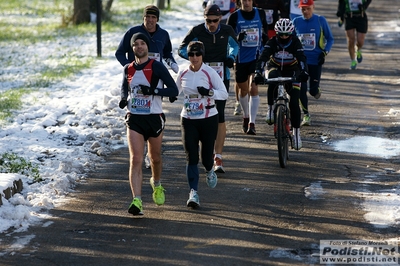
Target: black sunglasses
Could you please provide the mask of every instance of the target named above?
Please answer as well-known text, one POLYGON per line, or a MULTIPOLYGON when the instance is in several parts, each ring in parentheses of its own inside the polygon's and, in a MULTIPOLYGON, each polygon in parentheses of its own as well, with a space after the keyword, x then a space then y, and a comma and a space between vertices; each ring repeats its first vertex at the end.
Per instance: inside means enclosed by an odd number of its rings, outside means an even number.
POLYGON ((195 52, 197 53, 191 52, 189 52, 188 55, 190 57, 196 56, 197 57, 202 56, 202 53, 200 52, 195 52))
POLYGON ((288 32, 290 33, 278 33, 278 36, 289 36, 293 33, 288 32))
POLYGON ((220 20, 218 19, 212 19, 214 20, 210 19, 206 19, 206 22, 209 24, 214 23, 216 23, 220 20))

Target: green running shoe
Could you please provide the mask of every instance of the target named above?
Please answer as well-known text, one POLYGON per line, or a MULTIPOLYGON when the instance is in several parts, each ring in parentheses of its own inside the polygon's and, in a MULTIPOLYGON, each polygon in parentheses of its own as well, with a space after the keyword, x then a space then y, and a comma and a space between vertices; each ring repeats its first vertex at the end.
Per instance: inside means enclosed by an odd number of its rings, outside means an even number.
POLYGON ((135 197, 129 207, 128 212, 133 215, 141 215, 145 214, 143 212, 142 201, 140 199, 136 198, 135 197))
POLYGON ((360 63, 361 63, 363 59, 362 52, 361 51, 357 51, 357 62, 360 63))
POLYGON ((163 205, 165 202, 165 192, 164 194, 165 189, 161 186, 161 184, 157 186, 155 186, 153 176, 150 180, 150 184, 153 189, 153 192, 152 197, 155 204, 159 205, 163 205))
POLYGON ((356 60, 352 60, 350 68, 351 70, 355 70, 357 66, 357 61, 356 60))
POLYGON ((310 116, 309 114, 304 114, 303 120, 302 121, 301 126, 309 126, 311 125, 311 121, 310 116))

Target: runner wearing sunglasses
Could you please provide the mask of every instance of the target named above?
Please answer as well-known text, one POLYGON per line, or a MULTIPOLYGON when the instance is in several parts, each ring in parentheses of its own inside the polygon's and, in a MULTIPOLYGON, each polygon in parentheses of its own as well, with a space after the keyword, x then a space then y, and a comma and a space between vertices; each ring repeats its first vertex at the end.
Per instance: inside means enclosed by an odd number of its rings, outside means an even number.
MULTIPOLYGON (((235 34, 232 27, 220 23, 221 17, 221 11, 217 4, 205 7, 204 16, 205 22, 193 27, 187 34, 181 44, 178 50, 178 54, 183 58, 188 59, 188 46, 191 41, 200 41, 204 44, 205 50, 203 61, 204 62, 216 70, 221 77, 225 85, 227 91, 229 92, 230 70, 228 69, 233 67, 235 59, 238 53, 239 47, 235 34)), ((226 135, 225 110, 226 100, 215 100, 216 107, 218 111, 218 118, 219 122, 218 127, 218 131, 215 143, 214 169, 216 172, 223 173, 225 172, 222 162, 222 153, 226 135)))
POLYGON ((181 124, 182 140, 186 156, 186 174, 190 191, 187 203, 188 207, 196 208, 200 205, 198 193, 199 181, 199 172, 198 165, 200 157, 206 173, 206 183, 210 188, 214 188, 217 184, 217 176, 213 168, 214 160, 213 156, 215 139, 217 135, 218 127, 218 112, 215 105, 215 100, 225 100, 229 97, 222 79, 214 69, 202 62, 205 55, 203 42, 195 41, 188 44, 188 53, 190 64, 188 68, 179 72, 176 82, 179 90, 183 95, 183 105, 181 113, 181 124))

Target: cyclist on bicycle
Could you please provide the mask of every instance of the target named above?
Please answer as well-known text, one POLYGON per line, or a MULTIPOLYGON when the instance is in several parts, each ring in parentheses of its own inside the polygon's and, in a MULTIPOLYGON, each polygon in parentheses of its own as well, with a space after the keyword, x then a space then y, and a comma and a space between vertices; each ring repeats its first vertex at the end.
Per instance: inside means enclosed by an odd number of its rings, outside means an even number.
MULTIPOLYGON (((306 82, 309 76, 306 60, 303 50, 302 44, 297 36, 292 35, 294 28, 292 20, 286 19, 279 19, 275 25, 276 36, 268 40, 261 55, 258 60, 256 65, 255 80, 256 84, 264 84, 264 79, 263 74, 265 65, 267 64, 268 78, 285 77, 296 77, 297 81, 306 82)), ((293 149, 300 150, 302 146, 300 135, 301 111, 299 106, 300 86, 300 82, 295 82, 286 90, 290 96, 290 102, 289 102, 291 121, 293 129, 293 149)), ((269 125, 274 124, 274 115, 273 111, 275 84, 268 85, 268 110, 266 120, 269 125)))

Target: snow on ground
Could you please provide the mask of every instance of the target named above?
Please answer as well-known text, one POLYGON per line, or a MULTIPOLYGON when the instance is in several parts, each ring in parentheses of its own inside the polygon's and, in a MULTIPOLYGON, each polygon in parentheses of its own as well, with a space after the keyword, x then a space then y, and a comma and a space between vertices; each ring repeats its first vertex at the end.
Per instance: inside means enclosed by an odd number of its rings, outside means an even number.
MULTIPOLYGON (((22 194, 17 194, 8 200, 3 199, 3 204, 0 208, 0 233, 26 231, 31 224, 44 223, 48 216, 47 211, 65 202, 76 183, 85 181, 87 171, 91 169, 116 147, 124 144, 125 127, 123 121, 124 111, 118 108, 120 83, 122 76, 122 68, 114 56, 114 52, 125 30, 117 33, 105 33, 102 37, 102 45, 105 51, 95 67, 83 71, 79 74, 25 96, 21 110, 17 111, 13 123, 3 126, 0 132, 0 153, 13 152, 32 162, 38 163, 41 176, 44 181, 39 183, 29 183, 27 178, 23 176, 24 188, 22 194)), ((70 53, 78 54, 83 60, 96 56, 96 37, 88 34, 87 36, 61 38, 54 42, 35 43, 22 46, 14 42, 0 43, 2 54, 8 54, 12 64, 1 71, 0 80, 2 84, 0 92, 37 81, 37 74, 50 66, 64 63, 70 53)), ((170 33, 176 59, 181 68, 185 68, 188 63, 177 55, 176 50, 189 28, 203 21, 201 5, 192 0, 183 11, 171 11, 161 14, 160 25, 170 33)), ((364 208, 370 212, 365 219, 375 222, 374 217, 385 217, 385 220, 379 219, 379 226, 398 224, 400 219, 399 204, 399 189, 390 192, 376 193, 364 193, 364 208), (374 208, 378 201, 380 208, 374 208)), ((307 197, 321 199, 325 193, 320 183, 316 183, 305 189, 307 197)), ((10 184, 8 178, 15 179, 15 177, 0 173, 0 191, 10 184)), ((31 236, 27 236, 27 241, 31 236)))
MULTIPOLYGON (((29 161, 39 165, 40 174, 43 182, 30 184, 26 177, 22 176, 24 188, 22 194, 17 194, 8 200, 3 197, 3 204, 0 208, 0 233, 12 230, 16 232, 25 231, 33 224, 43 221, 47 216, 46 211, 65 202, 67 196, 73 189, 76 182, 84 182, 88 171, 105 159, 102 155, 107 155, 115 148, 124 144, 125 126, 123 122, 125 111, 118 108, 120 86, 122 79, 122 67, 115 58, 114 53, 126 29, 120 32, 103 34, 102 43, 103 51, 107 51, 94 67, 84 70, 80 74, 39 90, 25 97, 23 107, 17 112, 12 124, 2 126, 0 133, 0 153, 15 153, 29 161)), ((37 82, 37 73, 47 70, 49 66, 66 63, 67 55, 72 53, 85 60, 96 56, 96 36, 61 37, 55 42, 47 42, 31 44, 24 46, 14 43, 0 43, 2 54, 9 54, 10 66, 2 70, 0 77, 2 84, 0 91, 3 91, 37 82)), ((201 23, 202 19, 201 5, 197 6, 196 3, 189 3, 192 13, 173 11, 161 15, 160 25, 169 31, 174 50, 175 57, 180 67, 187 67, 187 61, 177 57, 176 49, 191 26, 201 23)), ((0 173, 0 191, 4 191, 18 176, 0 173)), ((175 72, 170 72, 175 77, 175 72)))

